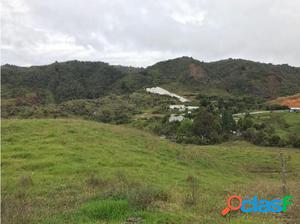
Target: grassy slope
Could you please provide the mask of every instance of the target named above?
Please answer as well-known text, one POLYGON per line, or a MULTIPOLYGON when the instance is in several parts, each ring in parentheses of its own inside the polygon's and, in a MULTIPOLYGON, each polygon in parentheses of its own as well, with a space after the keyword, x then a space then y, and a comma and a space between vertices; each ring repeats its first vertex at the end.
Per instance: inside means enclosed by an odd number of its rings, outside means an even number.
MULTIPOLYGON (((229 143, 215 146, 200 146, 178 145, 134 129, 79 120, 6 120, 2 122, 2 190, 3 202, 8 202, 13 208, 5 210, 3 214, 15 221, 26 219, 30 223, 105 223, 105 218, 96 214, 105 214, 110 205, 117 214, 115 218, 108 211, 110 223, 120 223, 129 216, 142 216, 147 223, 212 223, 221 223, 225 221, 219 214, 225 203, 227 197, 235 193, 245 196, 279 194, 280 187, 279 174, 273 171, 279 170, 278 155, 279 148, 268 148, 258 147, 242 142, 229 143), (169 193, 170 197, 167 202, 161 202, 146 211, 134 210, 128 207, 126 200, 120 201, 102 200, 95 198, 107 190, 111 190, 122 176, 132 183, 136 182, 160 188, 169 193), (189 175, 197 177, 200 182, 199 203, 194 207, 186 207, 183 202, 188 189, 186 180, 189 175), (86 182, 92 173, 105 180, 110 180, 110 184, 102 188, 91 188, 86 182), (14 215, 9 213, 13 211, 14 215)), ((288 181, 291 192, 298 201, 300 196, 298 191, 300 167, 300 150, 284 149, 284 153, 288 161, 288 181)), ((261 223, 266 220, 270 223, 277 223, 271 215, 250 214, 247 220, 241 213, 231 218, 231 223, 261 223)))
MULTIPOLYGON (((290 134, 296 134, 300 133, 300 115, 299 113, 283 112, 282 112, 275 113, 276 117, 274 119, 272 123, 272 125, 275 129, 275 133, 279 135, 281 137, 287 139, 290 134), (276 123, 276 119, 281 119, 286 122, 287 126, 286 127, 276 123)), ((257 120, 258 121, 265 121, 271 117, 273 115, 270 113, 262 113, 264 114, 259 114, 253 115, 257 120)))

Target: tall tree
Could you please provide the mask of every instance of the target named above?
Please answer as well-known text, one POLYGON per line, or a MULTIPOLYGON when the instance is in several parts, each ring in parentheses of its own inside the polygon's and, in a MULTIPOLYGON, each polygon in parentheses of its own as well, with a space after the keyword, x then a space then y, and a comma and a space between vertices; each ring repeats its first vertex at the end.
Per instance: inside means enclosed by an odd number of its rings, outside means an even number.
POLYGON ((235 120, 234 120, 231 112, 227 110, 224 110, 222 114, 222 127, 223 131, 230 132, 228 131, 235 130, 236 126, 236 124, 235 120))
POLYGON ((192 129, 194 134, 202 138, 202 139, 205 138, 212 142, 218 142, 221 132, 221 127, 220 118, 212 113, 211 113, 204 109, 203 109, 199 111, 194 120, 192 129))

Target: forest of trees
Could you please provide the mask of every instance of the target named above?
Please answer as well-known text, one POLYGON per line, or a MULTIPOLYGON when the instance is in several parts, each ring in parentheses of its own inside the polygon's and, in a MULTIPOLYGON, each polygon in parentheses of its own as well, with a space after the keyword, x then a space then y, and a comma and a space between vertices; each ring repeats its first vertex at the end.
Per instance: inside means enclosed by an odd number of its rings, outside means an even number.
POLYGON ((292 135, 287 139, 283 139, 275 133, 270 123, 257 123, 254 118, 249 115, 237 121, 233 119, 232 114, 257 110, 268 110, 287 109, 283 106, 266 104, 266 101, 278 96, 300 92, 300 69, 286 65, 275 65, 259 63, 243 60, 235 60, 231 59, 208 63, 201 62, 189 57, 183 57, 161 62, 146 68, 139 68, 120 66, 114 66, 101 62, 90 62, 72 61, 52 64, 43 66, 21 67, 10 65, 1 66, 2 77, 2 87, 1 91, 2 103, 2 117, 7 118, 76 117, 117 124, 126 124, 131 123, 138 127, 149 129, 154 132, 181 143, 209 144, 219 143, 231 139, 244 139, 258 145, 277 146, 292 145, 299 148, 299 136, 292 135), (169 114, 168 105, 178 103, 175 99, 158 96, 150 96, 144 91, 145 87, 160 86, 181 91, 187 91, 193 98, 193 103, 201 108, 196 112, 184 115, 187 119, 181 122, 168 123, 169 114), (145 121, 136 121, 135 116, 144 112, 161 114, 145 121))

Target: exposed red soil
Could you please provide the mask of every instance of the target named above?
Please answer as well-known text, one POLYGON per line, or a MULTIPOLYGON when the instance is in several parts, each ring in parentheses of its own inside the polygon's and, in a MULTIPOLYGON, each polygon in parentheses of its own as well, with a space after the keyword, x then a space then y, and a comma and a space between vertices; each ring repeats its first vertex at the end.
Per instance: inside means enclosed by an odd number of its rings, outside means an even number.
POLYGON ((300 94, 296 94, 296 95, 285 97, 281 97, 276 99, 272 101, 272 103, 276 103, 282 105, 283 105, 291 107, 300 107, 300 94))

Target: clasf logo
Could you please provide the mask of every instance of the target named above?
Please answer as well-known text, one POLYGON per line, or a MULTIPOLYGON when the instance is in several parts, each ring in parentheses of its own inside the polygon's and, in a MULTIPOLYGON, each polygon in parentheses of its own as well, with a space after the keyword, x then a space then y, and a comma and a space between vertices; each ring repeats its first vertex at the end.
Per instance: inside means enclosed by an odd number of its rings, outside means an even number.
POLYGON ((234 195, 230 197, 229 197, 227 201, 227 207, 220 213, 224 216, 231 211, 235 211, 240 209, 241 211, 245 213, 256 212, 262 212, 264 213, 269 212, 273 212, 277 213, 282 212, 286 212, 287 208, 287 206, 292 204, 294 202, 290 201, 293 197, 289 195, 284 197, 282 200, 280 199, 267 200, 265 199, 258 200, 258 196, 254 196, 251 200, 244 200, 239 196, 234 195), (237 200, 239 202, 237 206, 232 206, 232 202, 233 200, 237 200))

